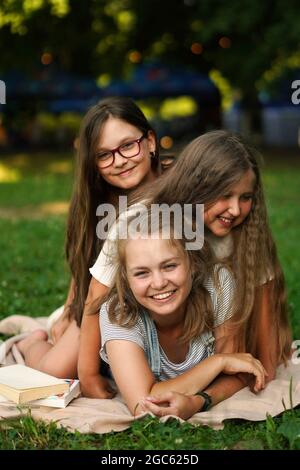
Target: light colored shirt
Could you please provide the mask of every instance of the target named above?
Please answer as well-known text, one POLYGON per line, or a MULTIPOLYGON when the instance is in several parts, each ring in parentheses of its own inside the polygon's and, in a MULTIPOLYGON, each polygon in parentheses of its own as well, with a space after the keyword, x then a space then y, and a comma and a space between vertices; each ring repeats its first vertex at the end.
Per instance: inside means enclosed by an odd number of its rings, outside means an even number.
POLYGON ((143 202, 131 206, 125 211, 120 214, 116 222, 114 222, 103 245, 102 249, 94 265, 89 270, 92 276, 102 284, 108 287, 112 287, 118 267, 116 256, 117 254, 117 246, 116 241, 118 237, 119 230, 122 230, 122 224, 126 224, 128 217, 138 215, 143 208, 143 202))

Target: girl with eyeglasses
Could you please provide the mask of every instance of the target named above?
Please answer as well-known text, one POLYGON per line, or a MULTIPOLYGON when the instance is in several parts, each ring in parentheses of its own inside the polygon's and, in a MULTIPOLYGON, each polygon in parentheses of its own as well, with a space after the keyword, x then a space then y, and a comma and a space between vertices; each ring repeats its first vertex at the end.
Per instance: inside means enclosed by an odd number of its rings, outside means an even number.
MULTIPOLYGON (((89 271, 101 250, 104 241, 97 238, 96 231, 98 220, 96 213, 97 208, 100 204, 109 203, 117 206, 119 195, 127 195, 134 189, 139 188, 147 182, 154 181, 161 172, 156 134, 142 112, 131 99, 119 97, 105 98, 90 109, 85 116, 81 125, 77 155, 75 183, 69 211, 66 240, 66 255, 72 277, 68 294, 62 315, 53 327, 50 342, 45 331, 37 330, 17 344, 24 357, 27 365, 58 377, 73 378, 78 376, 77 366, 79 346, 80 326, 82 347, 87 352, 83 359, 84 374, 87 378, 87 392, 89 388, 89 378, 93 394, 103 398, 112 396, 112 392, 107 381, 99 375, 99 363, 96 359, 93 364, 85 361, 85 357, 90 357, 89 349, 91 344, 99 350, 100 338, 97 315, 86 315, 82 325, 82 318, 91 278, 89 271)), ((83 381, 83 391, 85 386, 83 381)))

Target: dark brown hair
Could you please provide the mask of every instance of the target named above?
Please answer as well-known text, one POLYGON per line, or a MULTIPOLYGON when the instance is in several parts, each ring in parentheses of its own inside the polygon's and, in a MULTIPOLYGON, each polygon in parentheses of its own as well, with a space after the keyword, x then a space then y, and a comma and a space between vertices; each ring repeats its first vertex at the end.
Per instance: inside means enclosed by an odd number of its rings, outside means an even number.
POLYGON ((85 302, 91 277, 89 270, 99 253, 103 243, 96 236, 96 226, 98 221, 96 215, 96 209, 98 205, 107 202, 110 195, 116 190, 105 182, 99 174, 96 164, 95 154, 99 139, 100 132, 107 120, 111 117, 117 118, 138 128, 144 134, 153 133, 156 141, 156 150, 151 160, 154 171, 159 169, 159 160, 157 140, 155 132, 140 109, 131 99, 122 97, 110 97, 102 100, 88 111, 81 124, 76 161, 76 172, 67 225, 66 246, 66 257, 73 277, 75 288, 75 296, 70 306, 69 315, 75 318, 78 325, 80 326, 85 302))

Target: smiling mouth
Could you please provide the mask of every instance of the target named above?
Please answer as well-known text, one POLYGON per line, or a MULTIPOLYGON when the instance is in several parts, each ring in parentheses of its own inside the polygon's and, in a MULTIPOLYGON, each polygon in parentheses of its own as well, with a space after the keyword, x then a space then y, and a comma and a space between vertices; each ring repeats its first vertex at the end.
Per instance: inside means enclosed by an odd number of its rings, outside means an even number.
POLYGON ((234 220, 234 218, 229 218, 221 216, 218 216, 217 218, 221 223, 223 225, 227 227, 229 227, 233 224, 234 220))
POLYGON ((157 294, 150 296, 153 300, 160 301, 164 301, 169 299, 177 290, 177 289, 170 291, 158 294, 157 294))
POLYGON ((132 167, 132 168, 124 170, 124 171, 117 174, 114 176, 125 176, 133 170, 134 170, 135 167, 132 167))

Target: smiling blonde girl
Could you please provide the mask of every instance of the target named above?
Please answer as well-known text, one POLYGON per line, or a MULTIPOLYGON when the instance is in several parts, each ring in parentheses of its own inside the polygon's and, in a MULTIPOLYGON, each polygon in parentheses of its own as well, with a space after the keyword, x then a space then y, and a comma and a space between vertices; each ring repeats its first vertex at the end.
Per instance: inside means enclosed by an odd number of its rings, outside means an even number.
POLYGON ((175 414, 185 419, 203 408, 204 397, 201 393, 220 373, 231 374, 246 372, 255 376, 255 391, 261 390, 265 383, 265 371, 261 363, 249 354, 215 354, 215 340, 218 335, 218 330, 231 315, 232 295, 234 291, 234 284, 229 271, 210 265, 208 249, 190 251, 186 250, 186 240, 175 235, 172 229, 169 239, 158 237, 163 231, 162 227, 157 233, 151 224, 151 236, 144 237, 145 233, 133 238, 118 241, 116 286, 111 292, 107 303, 102 306, 100 314, 102 341, 101 356, 109 365, 117 386, 133 414, 144 410, 144 401, 147 396, 164 394, 172 392, 186 395, 185 402, 175 414))

